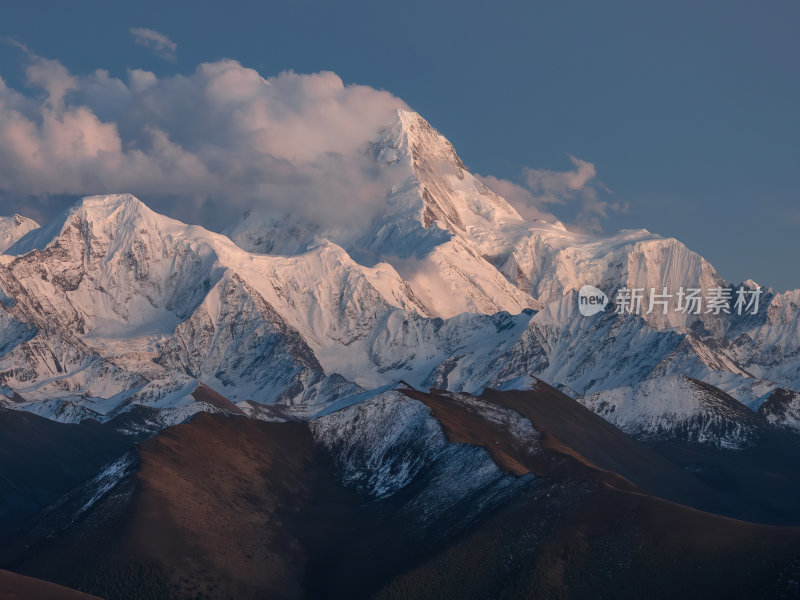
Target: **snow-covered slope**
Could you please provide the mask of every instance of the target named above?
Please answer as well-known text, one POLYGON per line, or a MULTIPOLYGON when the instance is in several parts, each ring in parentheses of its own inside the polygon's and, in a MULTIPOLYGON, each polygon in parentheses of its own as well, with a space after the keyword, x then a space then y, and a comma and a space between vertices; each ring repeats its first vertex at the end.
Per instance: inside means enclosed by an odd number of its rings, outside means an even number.
MULTIPOLYGON (((441 426, 428 407, 397 392, 387 392, 353 406, 316 418, 310 422, 315 438, 333 457, 342 482, 375 499, 384 499, 403 492, 410 495, 406 510, 408 520, 429 525, 469 498, 475 502, 477 511, 528 485, 534 476, 516 477, 501 471, 486 449, 473 445, 449 443, 441 426)), ((528 422, 515 413, 508 411, 523 433, 530 436, 534 444, 537 435, 528 422)))
POLYGON ((600 392, 579 398, 582 404, 628 433, 645 439, 678 438, 701 443, 710 443, 726 448, 736 449, 745 447, 759 438, 759 424, 756 415, 738 401, 710 385, 684 376, 654 378, 634 386, 628 386, 600 392))

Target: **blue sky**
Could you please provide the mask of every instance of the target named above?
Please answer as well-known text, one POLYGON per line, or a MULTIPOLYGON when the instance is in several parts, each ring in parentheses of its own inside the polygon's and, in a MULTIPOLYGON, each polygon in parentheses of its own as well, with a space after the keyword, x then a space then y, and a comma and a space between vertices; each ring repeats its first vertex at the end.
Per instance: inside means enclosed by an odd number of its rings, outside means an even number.
MULTIPOLYGON (((572 171, 570 155, 595 166, 594 190, 609 207, 605 217, 594 215, 605 231, 635 226, 678 238, 707 258, 732 282, 748 278, 782 289, 800 287, 800 204, 795 180, 800 166, 800 35, 800 6, 795 2, 502 2, 493 4, 468 2, 225 2, 40 2, 36 0, 4 6, 0 34, 26 45, 35 55, 59 61, 71 74, 84 75, 101 68, 124 80, 129 68, 148 70, 160 78, 192 74, 200 63, 230 57, 268 77, 289 69, 300 73, 335 72, 344 81, 391 92, 419 112, 451 140, 472 171, 525 184, 531 171, 572 171), (138 45, 130 30, 139 27, 162 33, 176 48, 138 45)), ((0 75, 9 87, 36 97, 28 78, 24 53, 9 44, 0 47, 0 75)), ((0 198, 0 207, 18 209, 27 201, 40 213, 63 206, 70 194, 54 194, 46 200, 21 199, 19 192, 0 198)), ((546 208, 568 223, 579 219, 582 205, 576 197, 546 208)))

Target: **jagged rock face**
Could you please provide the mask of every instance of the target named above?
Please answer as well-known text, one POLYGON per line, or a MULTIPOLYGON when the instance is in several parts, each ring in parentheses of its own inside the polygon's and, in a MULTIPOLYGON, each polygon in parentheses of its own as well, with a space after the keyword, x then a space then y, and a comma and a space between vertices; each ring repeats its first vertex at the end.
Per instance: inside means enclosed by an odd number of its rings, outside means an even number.
MULTIPOLYGON (((5 404, 62 420, 107 419, 140 405, 163 411, 193 404, 193 390, 202 383, 255 414, 259 404, 277 403, 306 408, 407 381, 414 385, 477 393, 487 386, 508 389, 528 385, 535 375, 578 398, 601 394, 623 397, 639 413, 641 431, 669 433, 668 417, 652 420, 661 399, 640 392, 652 380, 669 381, 693 399, 702 439, 730 440, 726 427, 706 426, 705 416, 717 412, 726 424, 723 405, 704 402, 708 393, 679 379, 684 375, 705 382, 743 402, 752 403, 776 387, 800 389, 800 291, 763 294, 761 311, 755 315, 615 315, 611 309, 588 318, 579 314, 575 290, 586 282, 611 294, 620 286, 647 288, 709 287, 726 284, 706 261, 679 242, 640 230, 600 238, 572 232, 559 223, 527 222, 503 199, 490 191, 467 171, 451 144, 417 114, 401 111, 366 150, 378 169, 390 169, 398 184, 386 192, 382 214, 345 232, 287 215, 251 214, 223 236, 158 215, 129 194, 86 198, 45 228, 12 217, 14 242, 0 258, 0 388, 5 404)), ((674 431, 685 431, 684 413, 672 422, 674 431)))

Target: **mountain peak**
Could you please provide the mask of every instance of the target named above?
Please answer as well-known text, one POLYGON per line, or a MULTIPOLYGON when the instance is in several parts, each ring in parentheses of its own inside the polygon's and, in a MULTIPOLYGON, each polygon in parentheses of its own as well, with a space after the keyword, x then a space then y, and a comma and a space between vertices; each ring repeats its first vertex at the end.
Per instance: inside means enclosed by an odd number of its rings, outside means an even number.
POLYGON ((84 197, 67 212, 70 217, 77 216, 82 222, 89 223, 105 231, 113 236, 124 228, 130 227, 145 222, 152 224, 156 221, 173 222, 182 226, 184 225, 154 211, 132 194, 119 194, 97 195, 84 197))
MULTIPOLYGON (((425 228, 430 228, 435 222, 440 228, 455 234, 464 232, 471 227, 494 229, 499 226, 511 222, 520 223, 524 220, 505 200, 490 190, 473 176, 458 155, 453 145, 426 120, 416 112, 399 109, 394 124, 383 131, 372 146, 377 160, 386 164, 406 163, 410 169, 415 190, 410 206, 415 211, 419 211, 417 218, 425 228)), ((408 202, 400 202, 398 206, 409 207, 408 202)))
POLYGON ((5 251, 28 233, 40 227, 38 223, 32 219, 15 213, 9 217, 0 217, 0 254, 5 251))
POLYGON ((116 194, 96 195, 83 197, 73 206, 73 210, 89 210, 93 209, 108 210, 106 209, 116 210, 120 209, 141 211, 142 210, 151 211, 145 204, 132 194, 128 193, 122 193, 116 194))
POLYGON ((35 228, 22 237, 6 250, 6 254, 17 256, 36 250, 41 250, 49 246, 63 234, 67 228, 73 225, 90 228, 94 236, 100 235, 112 239, 126 233, 134 235, 143 228, 152 229, 164 225, 173 224, 184 227, 180 222, 158 214, 153 211, 132 194, 110 194, 83 197, 46 227, 35 228))
POLYGON ((421 161, 430 161, 434 159, 441 162, 438 166, 453 169, 467 171, 466 167, 458 156, 454 147, 448 140, 437 131, 419 113, 398 108, 395 121, 381 132, 379 138, 373 144, 378 160, 390 164, 405 161, 416 167, 421 161))

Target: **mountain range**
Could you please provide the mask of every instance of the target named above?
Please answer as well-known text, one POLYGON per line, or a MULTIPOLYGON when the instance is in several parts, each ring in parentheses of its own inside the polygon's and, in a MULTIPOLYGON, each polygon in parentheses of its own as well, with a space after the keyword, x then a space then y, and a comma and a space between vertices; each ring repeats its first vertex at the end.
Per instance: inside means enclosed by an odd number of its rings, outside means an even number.
POLYGON ((800 290, 781 292, 723 279, 710 263, 677 240, 636 229, 605 236, 569 230, 560 222, 528 221, 469 172, 451 144, 416 113, 401 110, 362 152, 394 183, 361 221, 333 226, 307 215, 253 210, 220 234, 158 214, 130 194, 86 197, 43 227, 19 214, 0 219, 0 444, 3 530, 8 536, 0 566, 109 598, 192 597, 588 597, 604 588, 608 597, 638 597, 656 581, 662 596, 790 597, 800 589, 800 480, 793 471, 800 454, 800 290), (740 315, 730 300, 722 311, 615 311, 618 290, 758 291, 759 306, 740 315), (579 289, 591 284, 612 299, 606 309, 587 317, 579 309, 579 289), (704 569, 675 579, 675 570, 704 569))

